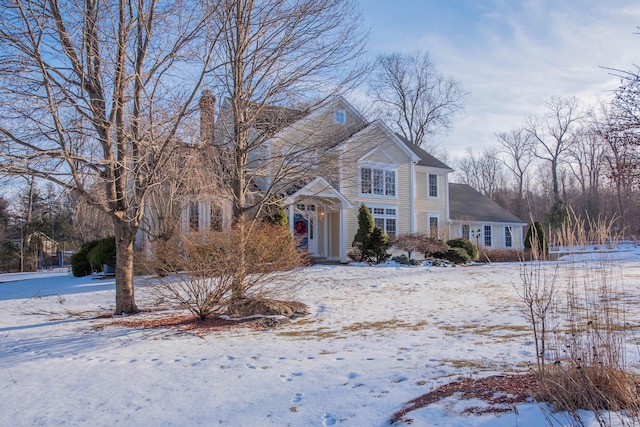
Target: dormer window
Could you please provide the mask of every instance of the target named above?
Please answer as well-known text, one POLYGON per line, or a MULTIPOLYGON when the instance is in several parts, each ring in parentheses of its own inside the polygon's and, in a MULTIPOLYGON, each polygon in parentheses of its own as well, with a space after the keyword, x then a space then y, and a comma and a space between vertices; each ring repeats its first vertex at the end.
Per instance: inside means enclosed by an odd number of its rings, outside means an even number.
POLYGON ((346 114, 345 110, 335 110, 334 113, 334 122, 340 124, 344 124, 346 121, 346 114))

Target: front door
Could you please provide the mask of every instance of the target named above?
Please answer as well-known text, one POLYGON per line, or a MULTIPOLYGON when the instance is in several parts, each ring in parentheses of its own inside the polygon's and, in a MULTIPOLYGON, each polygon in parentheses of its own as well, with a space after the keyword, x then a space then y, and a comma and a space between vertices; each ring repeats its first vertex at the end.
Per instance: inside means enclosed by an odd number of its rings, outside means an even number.
POLYGON ((316 227, 317 225, 317 218, 316 205, 312 204, 297 204, 294 214, 294 239, 297 248, 304 249, 313 255, 317 255, 318 249, 318 240, 316 227))

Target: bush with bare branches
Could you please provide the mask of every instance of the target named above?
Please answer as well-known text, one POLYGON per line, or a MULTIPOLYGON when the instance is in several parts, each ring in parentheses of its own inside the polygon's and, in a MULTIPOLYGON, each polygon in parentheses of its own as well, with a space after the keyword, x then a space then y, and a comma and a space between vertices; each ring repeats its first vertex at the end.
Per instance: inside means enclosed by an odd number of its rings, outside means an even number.
MULTIPOLYGON (((179 254, 173 257, 173 274, 159 278, 159 284, 153 287, 155 294, 163 300, 188 310, 196 317, 201 320, 228 312, 231 304, 238 305, 238 301, 232 301, 232 290, 239 257, 243 256, 246 261, 246 274, 245 291, 249 299, 265 301, 288 296, 293 289, 292 282, 283 280, 286 272, 304 264, 305 257, 296 250, 288 230, 281 225, 257 222, 251 227, 246 225, 241 233, 236 226, 227 232, 192 235, 184 238, 179 254)), ((162 268, 167 268, 167 256, 162 256, 162 268)), ((242 304, 247 305, 245 300, 242 304)))

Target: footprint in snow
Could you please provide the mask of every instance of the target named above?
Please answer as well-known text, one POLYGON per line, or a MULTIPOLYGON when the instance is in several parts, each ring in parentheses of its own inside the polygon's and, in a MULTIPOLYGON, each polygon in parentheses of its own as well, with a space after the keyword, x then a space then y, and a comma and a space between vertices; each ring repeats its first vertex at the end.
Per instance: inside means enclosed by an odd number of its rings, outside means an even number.
POLYGON ((336 423, 336 419, 333 417, 331 413, 325 412, 322 417, 323 426, 331 426, 335 424, 336 423))
POLYGON ((256 367, 254 365, 250 364, 245 364, 245 367, 248 369, 256 369, 256 367))
POLYGON ((299 403, 302 399, 302 393, 298 392, 299 393, 295 393, 291 399, 291 403, 299 403))
POLYGON ((284 374, 280 374, 279 377, 283 382, 288 382, 292 381, 292 378, 289 376, 284 374))

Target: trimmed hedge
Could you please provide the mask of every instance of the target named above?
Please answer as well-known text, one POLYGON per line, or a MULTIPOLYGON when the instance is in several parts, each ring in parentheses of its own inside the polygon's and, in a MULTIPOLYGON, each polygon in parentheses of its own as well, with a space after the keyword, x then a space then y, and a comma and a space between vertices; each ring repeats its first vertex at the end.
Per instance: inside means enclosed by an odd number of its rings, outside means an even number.
POLYGON ((464 264, 470 261, 471 258, 464 248, 451 248, 439 253, 434 255, 435 257, 451 262, 455 264, 464 264))
POLYGON ((465 238, 456 238, 458 239, 453 239, 446 242, 449 247, 454 248, 460 248, 464 249, 469 256, 470 260, 477 261, 479 257, 479 252, 477 247, 469 240, 465 238))

